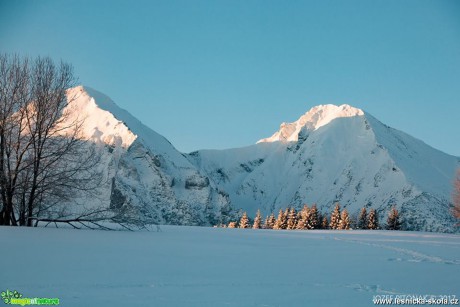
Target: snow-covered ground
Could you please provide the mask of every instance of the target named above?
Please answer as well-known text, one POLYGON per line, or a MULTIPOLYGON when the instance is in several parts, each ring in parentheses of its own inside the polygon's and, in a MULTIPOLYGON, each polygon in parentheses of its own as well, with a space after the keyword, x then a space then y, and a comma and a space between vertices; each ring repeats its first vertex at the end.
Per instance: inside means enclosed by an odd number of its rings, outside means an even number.
POLYGON ((161 232, 98 231, 65 229, 0 227, 1 261, 0 290, 17 290, 25 297, 59 298, 62 306, 315 306, 373 306, 373 297, 377 295, 460 295, 460 235, 387 231, 282 231, 163 226, 161 232))

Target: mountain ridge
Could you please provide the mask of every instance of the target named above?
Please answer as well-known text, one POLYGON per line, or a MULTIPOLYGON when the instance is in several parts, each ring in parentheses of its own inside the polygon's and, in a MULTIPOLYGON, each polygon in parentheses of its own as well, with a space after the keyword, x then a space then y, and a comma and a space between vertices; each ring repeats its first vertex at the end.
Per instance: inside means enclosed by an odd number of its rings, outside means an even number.
MULTIPOLYGON (((361 207, 376 208, 383 219, 392 206, 396 206, 406 217, 405 225, 407 229, 420 230, 454 231, 452 218, 449 211, 451 182, 456 168, 460 165, 458 157, 448 155, 401 131, 388 127, 366 112, 346 105, 329 107, 336 110, 331 114, 325 114, 326 124, 315 125, 320 121, 311 123, 304 121, 299 125, 305 114, 295 122, 281 125, 280 130, 264 141, 251 146, 225 151, 197 151, 190 154, 190 159, 206 174, 211 177, 229 193, 233 204, 238 203, 252 215, 259 207, 264 215, 291 206, 298 209, 305 203, 317 203, 322 212, 330 212, 335 202, 339 202, 355 215, 361 207), (272 144, 271 152, 267 153, 255 148, 263 144, 272 144), (344 115, 334 112, 344 107, 354 111, 344 115), (288 125, 296 126, 287 133, 282 132, 288 125)), ((305 113, 311 115, 318 111, 318 106, 305 113)))
POLYGON ((180 153, 167 139, 146 126, 126 111, 118 107, 109 97, 90 88, 81 86, 73 89, 69 93, 79 94, 76 112, 86 116, 85 128, 86 137, 107 147, 103 158, 107 183, 102 189, 110 208, 129 206, 137 207, 138 213, 157 223, 192 225, 215 225, 236 217, 235 212, 241 209, 253 216, 258 208, 265 215, 290 206, 299 208, 305 203, 317 203, 319 209, 326 213, 330 212, 334 203, 339 202, 354 215, 362 207, 375 208, 383 219, 391 206, 395 205, 406 216, 405 225, 409 230, 453 231, 453 221, 450 215, 450 183, 460 159, 444 153, 398 130, 388 127, 366 112, 348 105, 322 105, 312 108, 293 123, 283 123, 272 136, 247 147, 218 150, 200 150, 188 154, 180 153), (78 105, 85 107, 79 110, 78 105))
POLYGON ((299 118, 298 120, 291 123, 284 122, 280 125, 280 129, 270 137, 259 140, 257 143, 280 141, 282 142, 297 141, 301 129, 304 128, 311 130, 315 130, 327 124, 336 118, 356 116, 364 115, 364 112, 360 109, 351 106, 347 104, 343 104, 339 106, 331 104, 319 105, 313 107, 299 118))

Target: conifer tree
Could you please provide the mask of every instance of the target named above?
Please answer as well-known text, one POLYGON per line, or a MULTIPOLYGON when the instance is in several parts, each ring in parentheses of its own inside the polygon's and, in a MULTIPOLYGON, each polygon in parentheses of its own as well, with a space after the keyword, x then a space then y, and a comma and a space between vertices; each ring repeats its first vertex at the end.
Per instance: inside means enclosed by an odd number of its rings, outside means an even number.
POLYGON ((236 222, 232 221, 234 222, 229 222, 228 227, 229 228, 236 228, 237 224, 236 226, 236 222))
POLYGON ((363 207, 360 211, 360 213, 358 219, 357 228, 360 229, 367 229, 368 227, 368 219, 367 212, 366 208, 363 207))
POLYGON ((329 225, 330 229, 338 229, 340 221, 341 212, 340 211, 340 204, 338 203, 336 203, 336 205, 332 213, 331 214, 330 223, 329 225))
POLYGON ((379 228, 378 216, 375 210, 376 209, 371 209, 368 218, 368 229, 375 230, 379 228))
POLYGON ((309 207, 305 204, 302 209, 299 213, 299 217, 297 222, 296 229, 301 230, 307 229, 307 225, 309 213, 309 207))
POLYGON ((388 215, 387 222, 387 229, 390 230, 400 230, 401 228, 401 223, 398 210, 393 206, 388 215))
POLYGON ((297 222, 301 219, 301 211, 303 210, 301 210, 297 212, 296 218, 297 222))
POLYGON ((341 212, 341 216, 340 221, 338 227, 338 229, 345 230, 349 230, 350 228, 350 218, 347 210, 345 209, 341 212))
POLYGON ((321 229, 328 229, 329 227, 329 223, 326 215, 324 215, 321 225, 321 229))
POLYGON ((307 229, 317 229, 320 223, 318 212, 316 204, 313 204, 313 205, 310 210, 307 222, 307 229))
POLYGON ((250 227, 249 222, 249 220, 246 212, 244 212, 240 220, 239 227, 240 228, 248 228, 250 227))
POLYGON ((318 212, 318 224, 317 229, 322 229, 322 222, 324 217, 323 215, 319 210, 318 212))
POLYGON ((265 229, 273 229, 273 228, 275 224, 276 220, 273 213, 271 213, 269 217, 268 217, 265 225, 264 226, 265 229))
POLYGON ((261 227, 261 222, 262 218, 261 216, 260 209, 258 209, 256 215, 255 220, 254 218, 254 223, 252 228, 255 229, 260 229, 261 227))
MULTIPOLYGON (((278 215, 278 216, 275 223, 273 227, 273 229, 286 229, 287 227, 287 215, 281 208, 278 215)), ((286 212, 288 212, 288 209, 286 209, 286 212)))
POLYGON ((283 210, 283 214, 286 219, 286 223, 287 221, 287 220, 289 213, 290 209, 288 206, 285 210, 284 212, 283 210))
POLYGON ((262 228, 265 229, 269 229, 268 226, 268 222, 269 218, 268 215, 265 219, 263 225, 262 223, 262 228))
MULTIPOLYGON (((297 222, 297 214, 295 209, 293 208, 291 208, 288 213, 287 220, 287 225, 286 229, 291 230, 295 229, 297 222)), ((288 210, 289 209, 286 209, 286 213, 288 210)))

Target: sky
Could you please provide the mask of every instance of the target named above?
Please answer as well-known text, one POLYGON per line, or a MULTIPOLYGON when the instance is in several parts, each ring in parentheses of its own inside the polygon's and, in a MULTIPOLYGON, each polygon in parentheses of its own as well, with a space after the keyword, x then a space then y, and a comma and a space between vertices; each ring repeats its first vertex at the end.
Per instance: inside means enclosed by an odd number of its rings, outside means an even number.
POLYGON ((200 149, 220 149, 247 146, 278 131, 280 123, 295 121, 316 104, 348 104, 362 109, 390 126, 403 131, 449 154, 460 156, 460 1, 391 0, 385 1, 272 1, 268 0, 188 1, 144 1, 0 0, 0 51, 34 57, 40 55, 72 63, 79 84, 89 86, 105 94, 148 126, 165 137, 180 151, 189 152, 200 149))

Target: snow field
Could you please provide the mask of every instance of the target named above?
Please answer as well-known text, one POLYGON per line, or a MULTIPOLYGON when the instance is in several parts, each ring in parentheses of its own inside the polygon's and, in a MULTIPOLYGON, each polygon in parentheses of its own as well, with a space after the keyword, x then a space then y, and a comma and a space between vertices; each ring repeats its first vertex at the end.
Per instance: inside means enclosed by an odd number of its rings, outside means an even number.
POLYGON ((387 231, 288 231, 162 226, 162 231, 140 232, 77 230, 69 229, 0 227, 3 266, 0 276, 1 291, 16 290, 26 297, 38 297, 59 298, 62 306, 285 306, 372 306, 373 295, 460 295, 460 235, 387 231))

